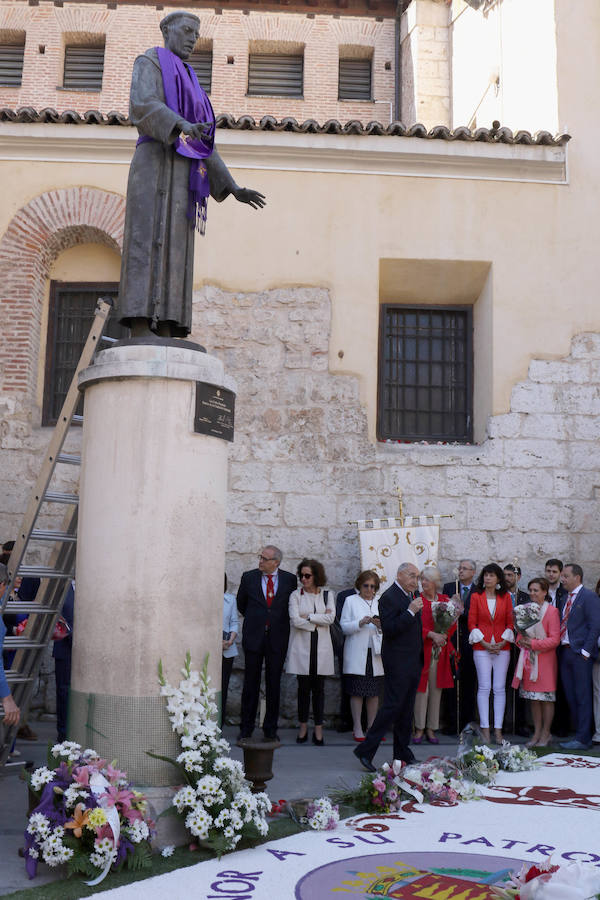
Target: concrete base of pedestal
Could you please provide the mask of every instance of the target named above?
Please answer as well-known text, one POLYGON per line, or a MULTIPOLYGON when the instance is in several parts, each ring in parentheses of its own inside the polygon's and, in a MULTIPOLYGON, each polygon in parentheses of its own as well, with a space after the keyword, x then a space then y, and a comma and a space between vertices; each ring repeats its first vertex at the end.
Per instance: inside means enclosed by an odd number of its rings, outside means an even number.
POLYGON ((146 788, 144 792, 148 802, 148 812, 151 819, 155 822, 156 832, 152 842, 153 849, 159 850, 168 845, 181 846, 193 842, 193 838, 187 830, 181 817, 176 812, 171 802, 176 789, 170 788, 146 788), (168 809, 173 809, 173 813, 162 815, 168 809))
POLYGON ((227 487, 227 442, 213 436, 194 433, 196 381, 233 389, 220 361, 201 351, 169 344, 127 344, 98 353, 95 363, 79 376, 85 399, 76 575, 76 600, 69 738, 96 749, 103 758, 116 759, 137 785, 160 787, 175 783, 178 774, 172 766, 147 756, 146 750, 173 757, 181 751, 173 734, 157 681, 159 660, 170 683, 178 684, 186 652, 191 651, 193 667, 200 670, 207 653, 212 686, 220 689, 226 491, 227 487))

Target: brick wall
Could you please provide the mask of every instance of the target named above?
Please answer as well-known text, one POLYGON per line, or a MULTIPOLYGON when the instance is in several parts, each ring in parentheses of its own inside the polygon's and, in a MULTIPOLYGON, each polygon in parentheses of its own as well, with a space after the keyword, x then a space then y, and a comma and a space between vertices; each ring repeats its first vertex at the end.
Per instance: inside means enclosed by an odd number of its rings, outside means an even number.
MULTIPOLYGON (((257 118, 267 114, 280 118, 289 115, 301 120, 314 118, 321 122, 333 117, 344 122, 357 118, 364 123, 376 119, 387 122, 389 118, 389 104, 394 98, 394 20, 352 16, 335 18, 331 15, 251 12, 246 16, 242 10, 224 10, 220 16, 211 10, 197 10, 201 23, 201 43, 204 48, 209 41, 213 49, 213 74, 211 99, 216 112, 230 113, 237 117, 247 113, 257 118), (304 99, 246 96, 249 42, 262 42, 273 49, 282 42, 305 45, 304 99), (362 101, 337 101, 339 46, 367 47, 373 54, 373 98, 384 103, 362 101)), ((74 1, 57 8, 48 0, 31 7, 25 2, 7 3, 0 10, 0 39, 9 42, 17 32, 26 32, 23 80, 20 88, 0 87, 0 106, 69 109, 81 112, 91 109, 127 112, 131 70, 136 56, 162 41, 158 23, 169 11, 168 7, 160 11, 153 6, 120 6, 114 10, 74 1), (67 91, 61 89, 65 43, 89 43, 102 35, 106 37, 103 87, 101 92, 67 91)))
POLYGON ((0 318, 3 327, 0 332, 0 393, 35 394, 43 296, 51 263, 64 250, 77 244, 98 241, 119 250, 122 242, 125 201, 121 196, 85 186, 45 192, 18 211, 0 242, 0 318))

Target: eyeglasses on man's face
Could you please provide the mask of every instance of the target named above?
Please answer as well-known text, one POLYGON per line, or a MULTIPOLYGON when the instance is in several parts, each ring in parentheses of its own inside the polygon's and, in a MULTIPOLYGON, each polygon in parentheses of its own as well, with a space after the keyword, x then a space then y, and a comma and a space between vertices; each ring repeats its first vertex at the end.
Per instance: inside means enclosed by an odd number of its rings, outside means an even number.
POLYGON ((261 554, 260 553, 259 557, 259 561, 265 562, 270 561, 272 561, 276 560, 276 557, 267 557, 261 554))

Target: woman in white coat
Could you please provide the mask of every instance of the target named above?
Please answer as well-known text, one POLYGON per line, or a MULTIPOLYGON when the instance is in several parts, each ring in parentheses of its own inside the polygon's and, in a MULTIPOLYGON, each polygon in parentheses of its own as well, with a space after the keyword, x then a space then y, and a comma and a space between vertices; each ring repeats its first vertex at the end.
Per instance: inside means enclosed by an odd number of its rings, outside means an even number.
POLYGON ((361 722, 362 716, 363 700, 366 700, 367 716, 367 725, 369 729, 376 716, 384 672, 381 657, 381 633, 376 594, 380 586, 380 579, 374 571, 367 570, 360 573, 355 583, 357 593, 346 598, 340 619, 340 625, 345 635, 343 669, 345 680, 345 690, 350 696, 350 705, 352 714, 354 740, 359 742, 365 740, 361 722))
POLYGON ((313 743, 318 746, 324 746, 322 730, 324 709, 324 676, 334 674, 334 661, 330 627, 335 618, 335 595, 325 587, 326 579, 324 567, 319 561, 304 558, 296 570, 302 586, 291 594, 289 600, 289 610, 291 629, 287 665, 287 672, 298 676, 298 706, 299 732, 296 743, 306 743, 308 735, 308 719, 311 693, 314 723, 313 743))

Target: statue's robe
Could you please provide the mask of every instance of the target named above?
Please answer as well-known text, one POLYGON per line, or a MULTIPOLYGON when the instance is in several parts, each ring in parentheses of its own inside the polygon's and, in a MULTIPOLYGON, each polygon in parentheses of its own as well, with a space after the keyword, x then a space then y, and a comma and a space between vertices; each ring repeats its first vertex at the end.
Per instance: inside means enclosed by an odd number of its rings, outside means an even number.
MULTIPOLYGON (((156 50, 152 48, 134 61, 130 97, 130 117, 140 134, 154 139, 139 144, 136 148, 129 172, 118 310, 119 319, 126 326, 134 316, 170 323, 174 335, 185 338, 191 330, 194 244, 194 222, 187 216, 190 165, 199 163, 175 153, 173 145, 181 130, 182 117, 166 105, 161 71, 156 50)), ((235 182, 216 150, 204 162, 208 171, 211 196, 220 203, 234 190, 235 182)))

